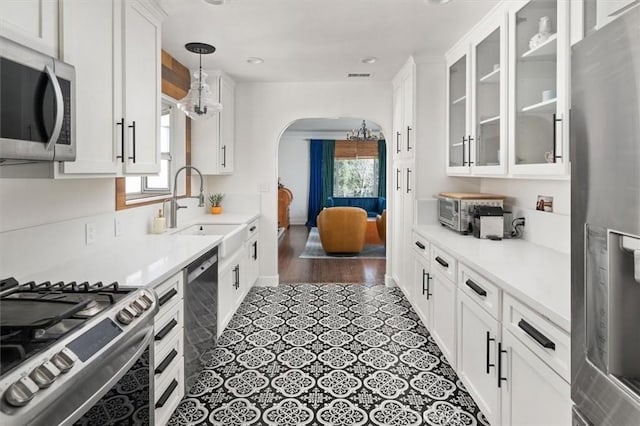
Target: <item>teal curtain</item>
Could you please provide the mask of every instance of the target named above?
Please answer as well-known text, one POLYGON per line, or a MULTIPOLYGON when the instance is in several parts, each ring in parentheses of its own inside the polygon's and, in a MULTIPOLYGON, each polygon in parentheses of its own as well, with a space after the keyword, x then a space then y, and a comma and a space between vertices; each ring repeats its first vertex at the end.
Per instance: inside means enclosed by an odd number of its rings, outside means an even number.
POLYGON ((333 197, 334 179, 334 171, 335 149, 335 140, 323 140, 322 149, 322 193, 323 195, 322 206, 327 208, 327 203, 328 197, 333 197))
POLYGON ((378 153, 379 167, 378 174, 379 172, 378 181, 378 197, 386 197, 386 144, 385 140, 378 140, 378 153))
POLYGON ((323 143, 322 140, 316 140, 312 139, 310 142, 310 174, 309 189, 308 212, 308 219, 306 223, 306 227, 313 227, 317 226, 316 221, 318 215, 322 209, 323 205, 322 196, 322 147, 323 143))

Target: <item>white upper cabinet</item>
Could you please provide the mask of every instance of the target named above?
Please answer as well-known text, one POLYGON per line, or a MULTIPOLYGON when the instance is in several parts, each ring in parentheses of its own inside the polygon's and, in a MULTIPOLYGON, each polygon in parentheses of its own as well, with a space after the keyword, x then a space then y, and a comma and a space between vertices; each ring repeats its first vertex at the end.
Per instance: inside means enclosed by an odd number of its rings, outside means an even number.
POLYGON ((407 62, 393 79, 393 127, 392 150, 394 159, 410 159, 415 157, 415 65, 413 58, 409 58, 407 62))
POLYGON ((125 174, 155 174, 160 172, 160 140, 159 136, 161 99, 161 34, 160 21, 147 9, 143 3, 135 0, 126 0, 123 15, 123 66, 124 70, 123 81, 123 115, 125 119, 125 158, 123 170, 125 174))
POLYGON ((507 138, 507 99, 506 95, 507 79, 507 35, 505 14, 500 10, 490 15, 465 39, 447 55, 448 70, 447 79, 447 121, 448 125, 447 144, 447 170, 450 175, 505 175, 507 168, 506 144, 507 138))
POLYGON ((59 0, 1 0, 0 5, 0 35, 57 58, 59 54, 58 49, 58 26, 59 18, 58 14, 59 0))
POLYGON ((154 1, 130 0, 64 0, 60 9, 62 23, 60 33, 62 59, 76 67, 76 121, 77 153, 76 162, 61 162, 60 173, 55 177, 134 175, 145 175, 156 174, 160 171, 160 146, 159 129, 161 94, 161 60, 160 27, 163 14, 154 1))
POLYGON ((511 144, 510 148, 510 166, 512 175, 543 176, 564 176, 568 174, 569 144, 569 86, 568 82, 570 61, 569 42, 569 2, 558 2, 554 0, 533 0, 524 2, 512 2, 509 14, 509 24, 511 29, 510 46, 509 110, 511 115, 509 136, 511 144))
POLYGON ((192 164, 200 170, 204 175, 211 175, 232 174, 234 169, 234 128, 235 124, 234 103, 234 91, 235 83, 226 76, 219 73, 211 72, 209 82, 214 99, 218 99, 223 108, 219 113, 208 119, 191 122, 192 135, 192 164))

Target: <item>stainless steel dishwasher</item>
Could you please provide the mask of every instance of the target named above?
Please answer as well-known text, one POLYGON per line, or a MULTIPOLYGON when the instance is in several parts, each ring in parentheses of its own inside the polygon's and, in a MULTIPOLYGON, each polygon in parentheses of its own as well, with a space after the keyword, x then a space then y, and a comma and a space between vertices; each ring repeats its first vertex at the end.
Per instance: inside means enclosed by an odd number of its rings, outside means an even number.
POLYGON ((203 367, 202 355, 216 344, 218 285, 218 248, 215 247, 189 265, 185 271, 186 277, 184 315, 184 335, 185 377, 186 391, 190 389, 203 367))

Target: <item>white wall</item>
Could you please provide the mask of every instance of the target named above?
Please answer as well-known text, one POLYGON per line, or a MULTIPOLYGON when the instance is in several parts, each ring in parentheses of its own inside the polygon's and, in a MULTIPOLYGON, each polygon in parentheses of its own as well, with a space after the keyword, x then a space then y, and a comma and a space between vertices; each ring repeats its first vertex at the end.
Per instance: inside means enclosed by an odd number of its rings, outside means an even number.
POLYGON ((301 118, 365 117, 381 125, 384 133, 391 134, 391 84, 387 82, 338 82, 334 83, 241 83, 236 86, 236 129, 234 175, 226 177, 209 177, 209 187, 217 191, 246 194, 260 192, 262 196, 261 206, 260 253, 260 283, 274 285, 278 283, 277 256, 277 177, 278 145, 283 131, 294 121, 301 118))

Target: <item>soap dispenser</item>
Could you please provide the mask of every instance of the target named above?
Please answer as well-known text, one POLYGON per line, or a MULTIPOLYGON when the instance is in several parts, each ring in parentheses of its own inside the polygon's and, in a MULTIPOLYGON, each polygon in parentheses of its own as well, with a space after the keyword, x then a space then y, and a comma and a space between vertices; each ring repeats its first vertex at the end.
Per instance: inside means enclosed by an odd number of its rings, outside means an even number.
POLYGON ((163 210, 159 208, 157 217, 154 218, 152 226, 152 232, 155 234, 160 234, 166 231, 166 218, 164 217, 163 210))

